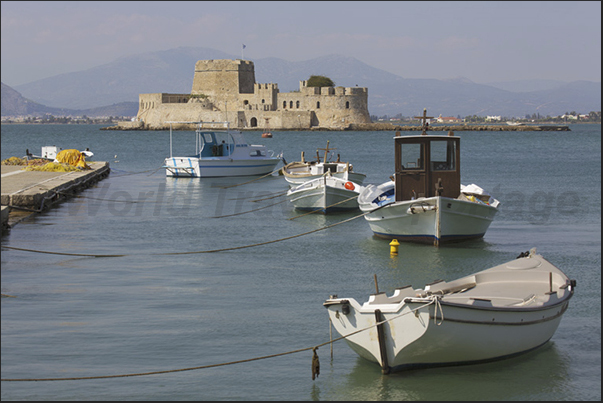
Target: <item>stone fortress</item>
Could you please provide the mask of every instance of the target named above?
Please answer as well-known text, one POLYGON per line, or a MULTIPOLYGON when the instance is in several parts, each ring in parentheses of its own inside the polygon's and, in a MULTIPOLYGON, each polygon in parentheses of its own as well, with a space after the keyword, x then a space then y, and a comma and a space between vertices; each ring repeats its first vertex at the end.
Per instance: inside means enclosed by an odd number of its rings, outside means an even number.
POLYGON ((169 127, 168 121, 191 122, 197 121, 210 122, 229 122, 229 128, 267 130, 273 129, 286 130, 344 130, 351 125, 362 124, 371 122, 368 110, 368 89, 364 87, 307 87, 307 81, 300 81, 299 91, 280 93, 276 83, 262 84, 255 82, 255 71, 253 61, 240 60, 201 60, 196 63, 191 94, 175 94, 161 93, 139 94, 139 109, 136 119, 130 124, 122 125, 133 129, 152 130, 161 130, 169 127))

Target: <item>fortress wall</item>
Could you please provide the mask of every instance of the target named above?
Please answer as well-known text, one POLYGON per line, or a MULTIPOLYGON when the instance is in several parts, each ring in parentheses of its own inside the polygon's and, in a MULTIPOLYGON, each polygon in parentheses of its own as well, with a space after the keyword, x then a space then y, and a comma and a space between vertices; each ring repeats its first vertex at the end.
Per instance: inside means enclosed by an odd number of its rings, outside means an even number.
POLYGON ((313 111, 318 122, 316 125, 323 127, 344 127, 350 124, 365 123, 370 123, 370 116, 368 112, 368 92, 365 88, 353 87, 355 88, 334 87, 303 87, 302 91, 279 94, 278 111, 313 111))
POLYGON ((345 89, 347 94, 352 95, 362 95, 366 94, 367 97, 368 95, 368 89, 365 87, 346 87, 345 89))
POLYGON ((271 84, 255 84, 254 92, 253 103, 259 106, 258 110, 259 109, 269 111, 269 110, 273 111, 277 109, 276 102, 278 98, 278 94, 279 92, 277 84, 269 83, 271 84))
POLYGON ((189 94, 176 94, 162 93, 162 103, 187 103, 191 97, 191 95, 189 94))
MULTIPOLYGON (((314 115, 312 111, 305 111, 290 110, 286 111, 280 111, 281 121, 281 125, 286 128, 297 129, 310 128, 314 119, 314 115)), ((272 127, 272 120, 271 125, 272 127)))
POLYGON ((141 104, 137 118, 145 123, 149 129, 155 129, 164 127, 164 121, 225 121, 227 118, 233 128, 257 127, 262 129, 266 127, 266 118, 270 119, 268 125, 271 129, 282 128, 310 128, 314 126, 338 128, 343 128, 350 124, 370 123, 370 117, 366 108, 367 99, 366 92, 361 96, 337 96, 333 90, 334 95, 326 95, 306 96, 298 92, 278 94, 279 99, 283 98, 286 105, 280 104, 278 109, 271 111, 272 104, 261 104, 257 96, 242 96, 240 100, 228 102, 228 110, 215 107, 210 99, 192 98, 186 103, 171 102, 166 104, 162 100, 183 100, 175 96, 166 97, 162 94, 140 94, 141 104), (248 104, 244 105, 242 100, 249 100, 248 104), (255 124, 251 121, 255 117, 255 124))
POLYGON ((139 94, 139 115, 141 110, 146 109, 151 109, 156 107, 162 104, 163 97, 161 93, 155 93, 151 94, 139 94))
MULTIPOLYGON (((189 121, 224 122, 226 117, 223 111, 210 110, 205 108, 199 107, 199 105, 192 103, 182 104, 172 103, 170 104, 162 104, 158 107, 139 112, 137 118, 142 121, 147 129, 157 129, 170 127, 164 122, 169 121, 189 121)), ((231 119, 231 127, 236 127, 236 113, 230 113, 229 119, 231 119)))

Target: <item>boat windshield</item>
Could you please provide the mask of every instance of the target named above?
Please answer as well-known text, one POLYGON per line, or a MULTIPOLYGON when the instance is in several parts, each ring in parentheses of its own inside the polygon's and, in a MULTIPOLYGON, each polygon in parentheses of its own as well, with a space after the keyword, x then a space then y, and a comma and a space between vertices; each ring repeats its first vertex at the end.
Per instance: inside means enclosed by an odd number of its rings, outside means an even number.
POLYGON ((432 140, 430 146, 430 161, 432 170, 437 170, 454 171, 456 168, 456 159, 455 142, 451 140, 432 140))
POLYGON ((423 169, 423 157, 422 159, 423 151, 423 144, 412 143, 408 144, 403 144, 401 148, 401 158, 402 169, 423 169))
MULTIPOLYGON (((432 139, 429 143, 429 154, 428 158, 430 165, 429 169, 440 171, 452 171, 456 170, 456 143, 452 140, 438 140, 432 139)), ((425 170, 424 152, 425 142, 420 143, 406 143, 401 145, 401 162, 403 170, 425 170)))
POLYGON ((227 156, 232 154, 235 148, 235 143, 231 134, 227 132, 215 132, 200 132, 199 135, 200 147, 199 154, 204 157, 213 156, 211 157, 227 156))

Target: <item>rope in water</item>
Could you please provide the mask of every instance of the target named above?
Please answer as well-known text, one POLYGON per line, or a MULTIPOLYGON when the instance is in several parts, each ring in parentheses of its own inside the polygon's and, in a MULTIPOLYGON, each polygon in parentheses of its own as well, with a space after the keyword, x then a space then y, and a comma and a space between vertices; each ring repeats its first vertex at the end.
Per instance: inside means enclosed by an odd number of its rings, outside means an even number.
POLYGON ((86 380, 100 379, 117 378, 154 375, 212 368, 243 363, 278 357, 311 350, 313 351, 312 364, 312 380, 319 374, 319 365, 316 350, 321 347, 331 344, 372 328, 416 311, 434 303, 438 298, 434 296, 430 302, 391 318, 381 321, 369 326, 353 332, 347 335, 336 338, 315 346, 264 356, 241 360, 215 364, 170 370, 155 371, 139 373, 110 375, 79 377, 51 378, 10 378, 0 379, 3 382, 51 381, 86 380))
POLYGON ((221 218, 235 216, 249 213, 261 210, 287 201, 288 200, 281 200, 281 201, 271 204, 258 208, 238 213, 228 214, 229 215, 214 216, 208 218, 221 218))
MULTIPOLYGON (((375 211, 373 210, 323 227, 322 227, 302 233, 274 240, 253 244, 233 247, 201 251, 177 252, 155 253, 149 254, 154 256, 169 255, 171 256, 178 255, 199 254, 204 253, 211 253, 229 251, 243 249, 275 243, 296 238, 330 228, 342 224, 346 223, 375 211)), ((38 250, 2 245, 2 249, 7 249, 38 253, 60 255, 86 257, 119 257, 132 256, 137 254, 90 254, 78 253, 56 252, 38 250)))
POLYGON ((249 181, 237 184, 221 187, 223 189, 232 188, 230 187, 235 187, 250 183, 255 181, 272 175, 279 172, 281 168, 278 169, 273 171, 269 173, 254 179, 249 181))
POLYGON ((255 202, 273 198, 278 197, 284 195, 289 191, 278 191, 280 192, 269 193, 264 196, 270 196, 263 198, 259 199, 255 199, 253 198, 257 197, 257 195, 247 197, 233 198, 228 198, 228 200, 241 200, 254 199, 249 201, 254 202, 255 202))
POLYGON ((357 196, 354 196, 349 198, 332 204, 322 209, 313 210, 306 213, 289 218, 288 220, 293 220, 300 217, 306 216, 306 215, 320 212, 322 213, 323 211, 340 204, 344 203, 353 199, 357 198, 357 196))

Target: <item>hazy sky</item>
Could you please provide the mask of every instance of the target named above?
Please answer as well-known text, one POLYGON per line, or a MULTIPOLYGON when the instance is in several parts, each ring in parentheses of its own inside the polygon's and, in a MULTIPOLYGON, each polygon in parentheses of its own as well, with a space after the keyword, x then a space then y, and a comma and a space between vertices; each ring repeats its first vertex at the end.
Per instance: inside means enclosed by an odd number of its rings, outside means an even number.
POLYGON ((407 78, 445 78, 465 77, 477 83, 534 79, 601 81, 601 1, 490 2, 486 1, 454 2, 381 2, 377 1, 315 2, 162 1, 45 2, 1 1, 1 81, 11 87, 60 74, 84 70, 113 61, 122 56, 181 47, 200 47, 216 49, 240 58, 243 43, 245 60, 274 57, 290 61, 301 61, 331 54, 353 57, 367 64, 407 78))

